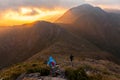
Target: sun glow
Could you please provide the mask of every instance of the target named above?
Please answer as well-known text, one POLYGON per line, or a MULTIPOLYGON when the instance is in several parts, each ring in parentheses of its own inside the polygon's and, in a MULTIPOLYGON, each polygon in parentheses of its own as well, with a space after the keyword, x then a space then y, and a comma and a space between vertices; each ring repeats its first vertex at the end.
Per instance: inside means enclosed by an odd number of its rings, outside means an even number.
POLYGON ((26 8, 21 8, 21 14, 25 14, 33 12, 32 11, 32 9, 26 8))
POLYGON ((16 10, 8 10, 3 13, 5 14, 2 14, 1 21, 0 22, 0 26, 4 26, 2 25, 6 26, 11 25, 9 26, 14 25, 18 25, 26 23, 30 23, 34 21, 41 20, 43 20, 53 22, 54 21, 62 15, 62 14, 67 10, 58 8, 53 10, 52 10, 37 8, 22 8, 24 7, 20 8, 21 9, 14 11, 16 10))

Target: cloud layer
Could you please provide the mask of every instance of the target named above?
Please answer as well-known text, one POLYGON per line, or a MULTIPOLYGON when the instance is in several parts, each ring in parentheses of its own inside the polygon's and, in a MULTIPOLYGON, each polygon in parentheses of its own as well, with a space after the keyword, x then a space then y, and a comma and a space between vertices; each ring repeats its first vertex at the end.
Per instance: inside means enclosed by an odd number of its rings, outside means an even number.
POLYGON ((68 8, 76 5, 81 4, 85 1, 83 0, 0 0, 0 9, 2 9, 2 10, 10 8, 11 9, 15 9, 20 7, 24 7, 22 6, 27 7, 37 7, 52 8, 59 7, 68 8))
POLYGON ((39 7, 43 8, 47 8, 52 9, 56 7, 69 8, 73 7, 74 6, 80 5, 84 3, 89 3, 95 5, 99 5, 114 6, 112 7, 117 6, 119 6, 120 2, 120 0, 0 0, 0 10, 12 9, 16 9, 20 7, 37 7, 41 8, 39 7))

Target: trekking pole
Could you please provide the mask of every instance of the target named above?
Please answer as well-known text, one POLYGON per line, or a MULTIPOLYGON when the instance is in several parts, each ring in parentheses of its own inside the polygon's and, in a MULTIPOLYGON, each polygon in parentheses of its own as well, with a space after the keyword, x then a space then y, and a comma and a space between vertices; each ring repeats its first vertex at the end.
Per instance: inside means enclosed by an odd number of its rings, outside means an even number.
POLYGON ((73 62, 71 60, 71 65, 73 68, 73 62))

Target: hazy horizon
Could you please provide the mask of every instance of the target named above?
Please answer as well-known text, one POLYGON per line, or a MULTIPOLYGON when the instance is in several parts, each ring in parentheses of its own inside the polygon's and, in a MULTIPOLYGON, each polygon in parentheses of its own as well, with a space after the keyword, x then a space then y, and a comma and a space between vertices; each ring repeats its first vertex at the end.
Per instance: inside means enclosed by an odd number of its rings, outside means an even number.
POLYGON ((8 0, 1 0, 0 3, 0 15, 1 19, 0 26, 6 26, 17 25, 26 23, 30 23, 38 20, 43 20, 47 21, 52 22, 54 21, 62 15, 69 9, 73 7, 78 6, 84 4, 91 4, 91 5, 100 7, 104 9, 116 9, 120 10, 120 5, 119 7, 120 1, 118 0, 100 0, 102 1, 94 0, 73 0, 75 1, 71 0, 51 0, 53 1, 45 0, 39 0, 35 1, 33 0, 14 0, 16 1, 8 0))

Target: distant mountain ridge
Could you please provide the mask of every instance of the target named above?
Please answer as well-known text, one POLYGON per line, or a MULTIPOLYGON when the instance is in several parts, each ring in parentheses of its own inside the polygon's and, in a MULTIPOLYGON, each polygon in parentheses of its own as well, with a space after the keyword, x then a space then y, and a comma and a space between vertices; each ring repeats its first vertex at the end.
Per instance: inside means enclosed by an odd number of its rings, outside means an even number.
POLYGON ((106 9, 104 10, 110 13, 120 14, 120 10, 118 9, 106 9))

